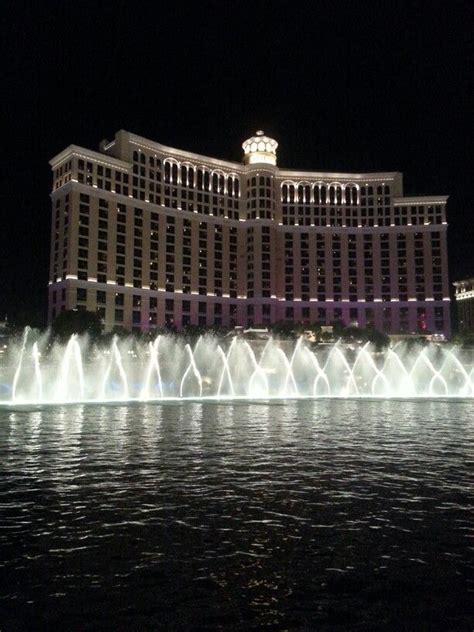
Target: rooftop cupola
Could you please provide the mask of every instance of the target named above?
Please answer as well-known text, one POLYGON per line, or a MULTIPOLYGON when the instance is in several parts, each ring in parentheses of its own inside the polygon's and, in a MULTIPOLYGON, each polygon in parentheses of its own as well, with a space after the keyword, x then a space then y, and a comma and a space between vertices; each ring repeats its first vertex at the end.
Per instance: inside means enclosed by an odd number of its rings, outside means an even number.
POLYGON ((265 135, 263 131, 259 130, 255 135, 245 141, 242 145, 244 152, 244 164, 267 164, 276 165, 276 150, 278 146, 277 141, 265 135))

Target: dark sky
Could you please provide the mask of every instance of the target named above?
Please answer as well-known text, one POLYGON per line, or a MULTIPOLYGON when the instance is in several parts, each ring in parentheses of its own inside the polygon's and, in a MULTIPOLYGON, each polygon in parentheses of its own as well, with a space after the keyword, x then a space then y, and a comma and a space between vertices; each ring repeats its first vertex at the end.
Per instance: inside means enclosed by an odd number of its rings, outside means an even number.
POLYGON ((5 0, 2 33, 4 69, 3 103, 6 125, 3 141, 0 317, 29 311, 34 319, 45 319, 49 254, 51 176, 47 160, 72 142, 97 150, 99 142, 123 128, 165 144, 225 159, 241 160, 241 142, 259 127, 279 140, 279 166, 325 170, 402 170, 406 194, 450 194, 449 215, 450 280, 474 273, 472 197, 473 28, 474 2, 448 2, 264 1, 169 2, 147 2, 116 0, 41 2, 5 0))

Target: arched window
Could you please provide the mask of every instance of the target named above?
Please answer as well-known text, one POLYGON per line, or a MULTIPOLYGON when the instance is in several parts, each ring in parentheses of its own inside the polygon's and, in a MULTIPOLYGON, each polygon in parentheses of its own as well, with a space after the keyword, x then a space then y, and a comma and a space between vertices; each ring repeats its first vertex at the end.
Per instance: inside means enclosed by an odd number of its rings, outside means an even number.
POLYGON ((303 204, 304 200, 304 189, 302 185, 299 185, 298 188, 298 196, 297 200, 299 204, 303 204))
POLYGON ((315 205, 320 203, 320 190, 318 185, 314 185, 313 190, 313 197, 315 205))
POLYGON ((331 205, 333 205, 335 202, 335 188, 332 184, 329 188, 329 200, 331 205))
POLYGON ((352 205, 357 205, 358 201, 358 196, 357 187, 353 186, 351 188, 351 199, 352 205))
POLYGON ((296 190, 295 185, 291 184, 289 186, 289 201, 290 203, 294 203, 295 202, 296 194, 296 190))
POLYGON ((356 205, 357 203, 357 189, 355 186, 351 185, 347 185, 345 188, 344 192, 345 202, 346 205, 356 205))
POLYGON ((166 160, 164 167, 164 179, 165 183, 169 183, 171 180, 171 166, 169 162, 167 161, 166 160))
POLYGON ((320 196, 321 204, 326 204, 327 202, 327 187, 324 185, 322 185, 320 189, 320 196))
POLYGON ((172 164, 171 175, 171 179, 173 184, 177 184, 178 180, 178 165, 175 163, 172 164))

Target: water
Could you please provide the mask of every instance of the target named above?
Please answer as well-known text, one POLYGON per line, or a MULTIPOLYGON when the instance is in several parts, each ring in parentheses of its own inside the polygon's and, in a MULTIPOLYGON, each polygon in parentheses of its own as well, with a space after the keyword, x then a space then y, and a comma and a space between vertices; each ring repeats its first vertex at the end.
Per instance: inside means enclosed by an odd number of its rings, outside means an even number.
POLYGON ((312 349, 302 338, 296 342, 274 340, 249 342, 239 337, 219 339, 211 336, 201 337, 192 347, 181 338, 172 336, 159 336, 151 343, 138 342, 132 338, 121 340, 114 338, 107 347, 91 347, 86 339, 73 335, 66 344, 50 344, 47 335, 33 342, 27 328, 21 342, 10 346, 7 359, 0 371, 0 402, 13 404, 122 401, 148 401, 169 399, 204 398, 222 399, 353 397, 403 398, 422 397, 474 397, 474 358, 472 353, 444 345, 411 346, 399 344, 379 352, 368 344, 360 347, 337 344, 312 349))
POLYGON ((0 408, 0 630, 7 632, 19 630, 350 630, 472 630, 474 577, 472 536, 474 401, 470 400, 404 400, 321 399, 278 402, 190 402, 0 408))

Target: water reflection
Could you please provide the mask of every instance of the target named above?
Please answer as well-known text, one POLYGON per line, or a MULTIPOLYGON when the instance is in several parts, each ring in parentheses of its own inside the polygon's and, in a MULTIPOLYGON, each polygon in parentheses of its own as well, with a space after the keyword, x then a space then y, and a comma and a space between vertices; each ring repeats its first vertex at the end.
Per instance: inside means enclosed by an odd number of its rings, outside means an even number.
POLYGON ((451 629, 461 629, 468 617, 466 607, 472 562, 468 546, 471 526, 467 509, 474 501, 471 480, 474 404, 466 401, 321 401, 277 403, 193 403, 78 406, 0 413, 0 502, 4 519, 0 534, 0 575, 9 579, 1 584, 0 602, 8 622, 24 629, 31 617, 43 617, 46 628, 70 626, 74 629, 111 626, 123 630, 134 616, 145 629, 163 625, 171 630, 179 624, 182 629, 248 629, 271 625, 278 629, 332 629, 350 625, 400 628, 406 620, 435 630, 441 610, 451 629))

